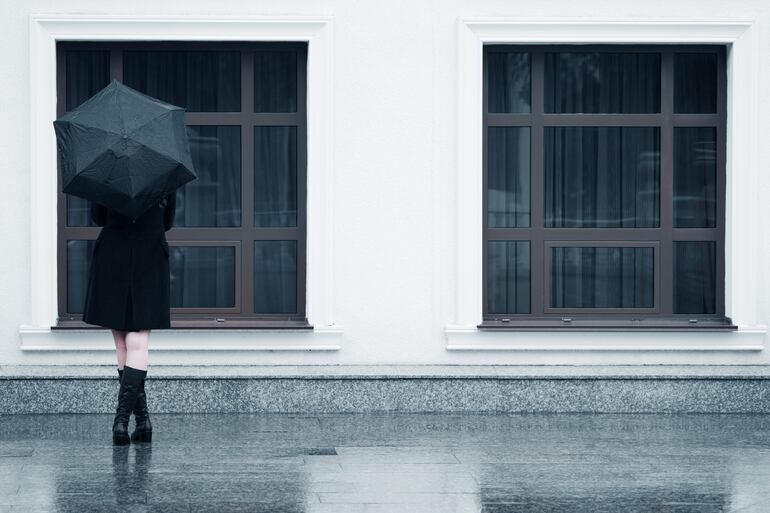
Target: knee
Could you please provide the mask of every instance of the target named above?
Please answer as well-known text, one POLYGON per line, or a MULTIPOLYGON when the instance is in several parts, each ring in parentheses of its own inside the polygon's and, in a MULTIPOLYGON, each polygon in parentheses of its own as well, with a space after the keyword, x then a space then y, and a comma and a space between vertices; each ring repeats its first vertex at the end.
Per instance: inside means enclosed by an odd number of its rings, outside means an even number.
POLYGON ((147 337, 139 332, 128 332, 125 340, 125 344, 128 351, 139 350, 143 350, 147 348, 147 337))

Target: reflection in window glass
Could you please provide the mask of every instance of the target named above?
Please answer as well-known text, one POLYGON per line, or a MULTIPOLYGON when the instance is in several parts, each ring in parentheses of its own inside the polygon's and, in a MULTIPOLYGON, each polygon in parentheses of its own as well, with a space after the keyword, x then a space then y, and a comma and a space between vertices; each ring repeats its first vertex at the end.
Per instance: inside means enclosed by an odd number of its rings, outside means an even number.
POLYGON ((297 128, 293 126, 256 126, 254 130, 254 225, 261 227, 282 227, 297 226, 297 128))
POLYGON ((297 240, 260 240, 254 242, 254 312, 263 314, 276 313, 290 314, 297 312, 297 240))
POLYGON ((69 194, 65 194, 66 208, 66 225, 69 227, 76 227, 97 226, 92 220, 90 214, 90 203, 88 200, 69 194))
POLYGON ((552 247, 550 258, 550 306, 554 308, 653 308, 654 276, 653 247, 552 247))
POLYGON ((716 227, 716 129, 712 127, 674 127, 674 226, 681 228, 716 227))
POLYGON ((76 314, 82 314, 84 310, 89 273, 91 262, 91 257, 95 240, 66 240, 66 255, 67 303, 66 307, 67 313, 76 314))
POLYGON ((190 112, 239 111, 241 103, 241 78, 240 53, 235 51, 174 51, 124 51, 123 56, 123 67, 124 83, 128 86, 171 104, 185 108, 190 112))
POLYGON ((716 245, 714 241, 674 241, 674 313, 703 314, 712 314, 716 312, 716 245))
POLYGON ((488 127, 488 151, 487 212, 488 226, 492 228, 503 227, 530 227, 530 127, 488 127))
POLYGON ((239 126, 188 126, 187 130, 193 164, 198 178, 186 184, 178 190, 176 215, 173 225, 189 227, 197 226, 214 227, 227 226, 232 227, 241 225, 241 146, 239 126))
POLYGON ((65 71, 66 109, 69 113, 89 98, 109 84, 110 78, 110 55, 108 51, 71 50, 65 52, 66 58, 65 71))
POLYGON ((487 267, 488 299, 488 309, 491 314, 523 314, 530 313, 530 241, 516 241, 494 240, 488 242, 487 267))
POLYGON ((675 58, 675 76, 674 83, 675 113, 717 113, 717 53, 676 53, 675 58))
POLYGON ((530 111, 530 53, 502 52, 489 52, 488 57, 488 91, 489 113, 525 113, 530 111))
POLYGON ((170 296, 171 307, 213 307, 222 308, 235 306, 235 248, 231 246, 181 246, 169 245, 170 296))
POLYGON ((659 227, 660 148, 659 127, 545 127, 544 135, 545 201, 545 226, 551 228, 597 228, 620 227, 628 228, 659 227))
MULTIPOLYGON (((67 111, 72 111, 86 100, 108 85, 110 80, 110 55, 108 51, 68 50, 65 54, 65 107, 67 111)), ((66 225, 72 227, 96 226, 90 219, 90 206, 88 201, 82 198, 66 194, 66 225)))
POLYGON ((596 53, 577 52, 573 53, 555 52, 546 52, 545 57, 545 113, 660 113, 660 53, 622 53, 618 52, 596 53))
POLYGON ((297 53, 293 51, 261 51, 254 54, 254 112, 296 112, 297 108, 297 53))

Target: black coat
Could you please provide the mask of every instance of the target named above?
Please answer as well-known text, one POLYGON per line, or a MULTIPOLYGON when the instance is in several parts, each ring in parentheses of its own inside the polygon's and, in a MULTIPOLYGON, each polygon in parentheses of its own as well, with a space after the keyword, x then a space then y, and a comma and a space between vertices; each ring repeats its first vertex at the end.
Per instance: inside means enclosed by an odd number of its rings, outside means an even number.
POLYGON ((133 331, 157 328, 170 328, 170 298, 169 249, 165 234, 173 225, 176 203, 176 194, 172 193, 144 213, 135 221, 95 202, 91 202, 91 217, 96 224, 103 227, 93 246, 84 310, 83 320, 88 323, 118 330, 133 331))

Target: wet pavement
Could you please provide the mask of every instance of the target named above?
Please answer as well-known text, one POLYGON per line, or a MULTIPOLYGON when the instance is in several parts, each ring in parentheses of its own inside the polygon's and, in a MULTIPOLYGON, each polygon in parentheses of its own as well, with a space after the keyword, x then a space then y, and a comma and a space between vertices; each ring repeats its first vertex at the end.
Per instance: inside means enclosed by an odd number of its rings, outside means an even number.
POLYGON ((96 414, 0 415, 0 512, 200 512, 329 513, 592 512, 717 512, 770 513, 770 415, 501 414, 153 414, 153 443, 113 447, 111 439, 112 415, 96 414))

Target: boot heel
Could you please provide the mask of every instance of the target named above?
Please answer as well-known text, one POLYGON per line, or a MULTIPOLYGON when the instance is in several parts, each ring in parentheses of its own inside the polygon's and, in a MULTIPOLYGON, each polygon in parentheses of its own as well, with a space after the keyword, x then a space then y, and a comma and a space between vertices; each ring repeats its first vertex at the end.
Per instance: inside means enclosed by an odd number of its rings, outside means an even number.
POLYGON ((138 441, 141 442, 151 442, 152 438, 152 431, 145 431, 147 432, 142 432, 138 433, 138 441))

